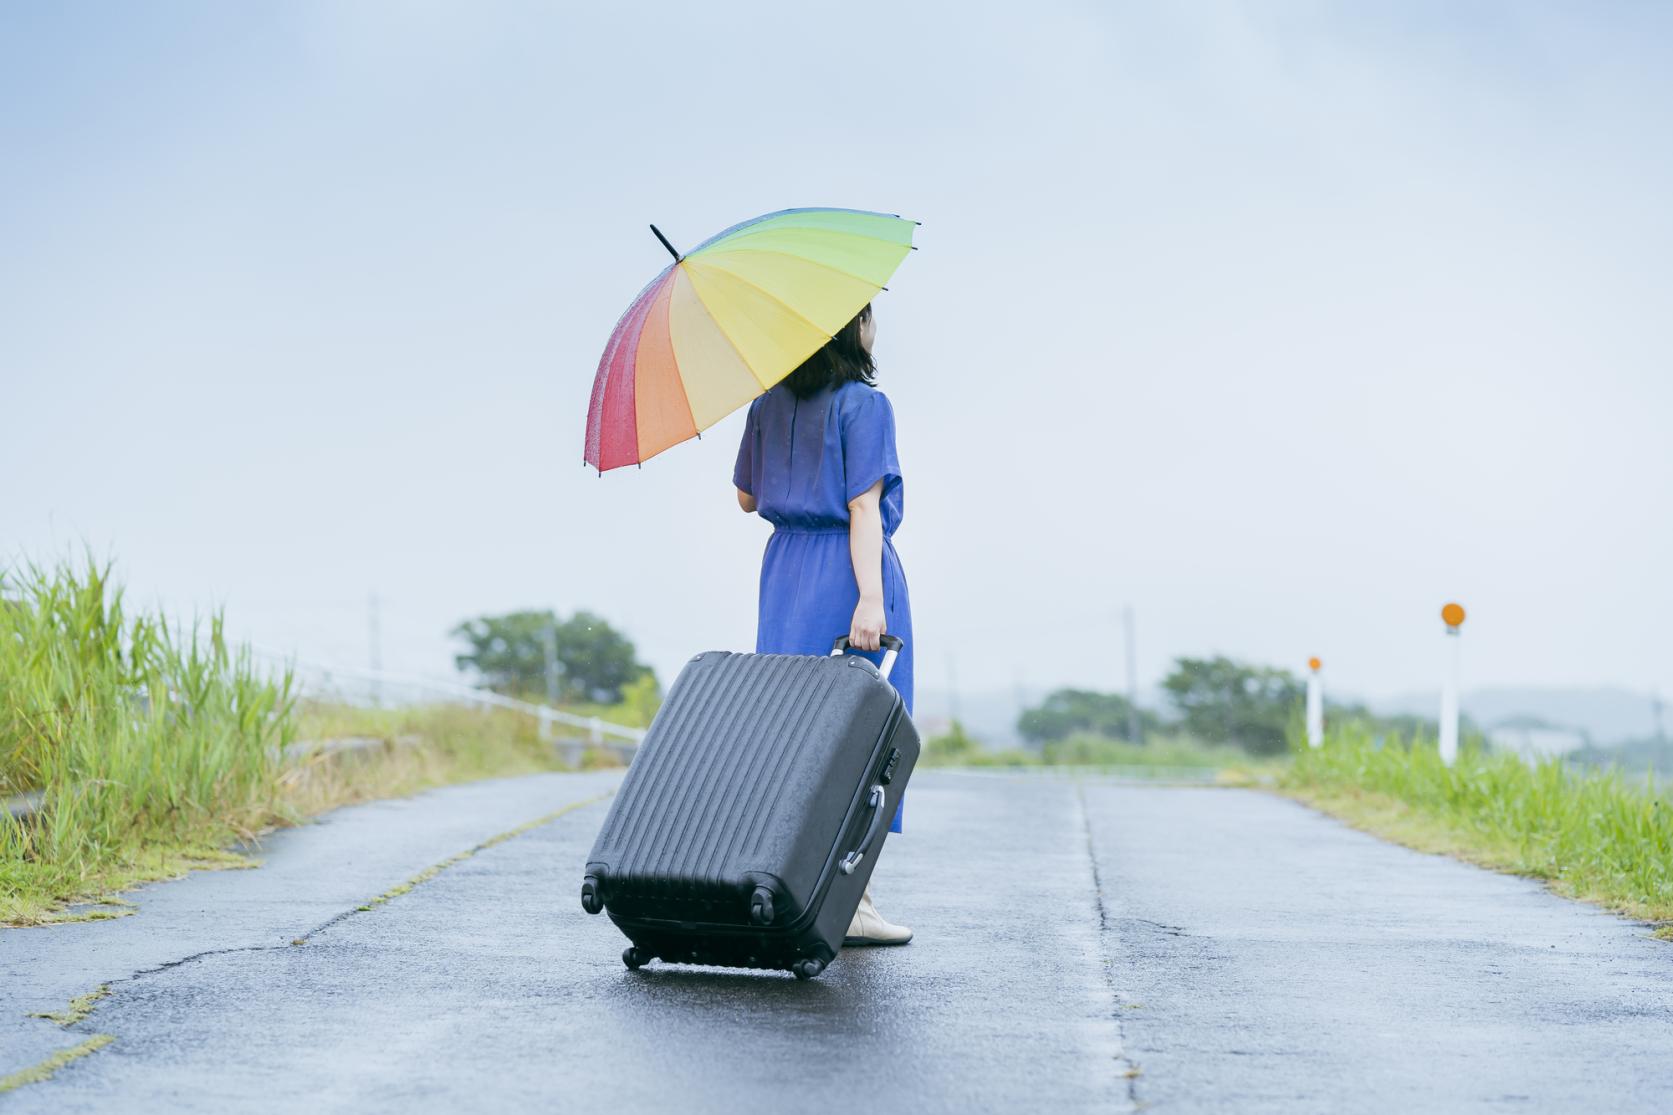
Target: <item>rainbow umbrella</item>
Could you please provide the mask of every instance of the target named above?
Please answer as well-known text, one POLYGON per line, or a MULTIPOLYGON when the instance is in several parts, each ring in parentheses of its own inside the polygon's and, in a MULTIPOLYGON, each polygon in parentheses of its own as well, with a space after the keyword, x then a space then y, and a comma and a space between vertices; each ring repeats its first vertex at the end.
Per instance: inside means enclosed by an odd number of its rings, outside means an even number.
POLYGON ((597 368, 587 420, 585 462, 601 471, 640 462, 703 431, 783 379, 848 323, 880 290, 909 251, 916 222, 893 215, 845 209, 805 208, 772 213, 737 224, 682 256, 653 224, 652 230, 675 260, 644 289, 617 323, 597 368))

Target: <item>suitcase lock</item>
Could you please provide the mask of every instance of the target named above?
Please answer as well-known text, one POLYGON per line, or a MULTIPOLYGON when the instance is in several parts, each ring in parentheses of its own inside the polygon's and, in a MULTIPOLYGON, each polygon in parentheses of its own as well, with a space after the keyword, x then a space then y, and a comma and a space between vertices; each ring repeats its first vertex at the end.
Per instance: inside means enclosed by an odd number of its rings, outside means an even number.
POLYGON ((892 748, 878 780, 884 785, 890 784, 898 766, 901 756, 899 748, 892 748))

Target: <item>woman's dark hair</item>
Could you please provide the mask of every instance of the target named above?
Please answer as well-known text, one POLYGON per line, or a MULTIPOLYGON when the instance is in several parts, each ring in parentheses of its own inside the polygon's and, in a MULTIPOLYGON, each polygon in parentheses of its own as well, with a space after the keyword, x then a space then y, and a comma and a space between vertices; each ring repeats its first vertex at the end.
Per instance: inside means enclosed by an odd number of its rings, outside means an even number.
POLYGON ((853 381, 874 385, 876 368, 871 354, 860 341, 861 324, 871 318, 872 311, 869 302, 857 315, 785 379, 788 389, 799 398, 806 398, 826 387, 853 381))

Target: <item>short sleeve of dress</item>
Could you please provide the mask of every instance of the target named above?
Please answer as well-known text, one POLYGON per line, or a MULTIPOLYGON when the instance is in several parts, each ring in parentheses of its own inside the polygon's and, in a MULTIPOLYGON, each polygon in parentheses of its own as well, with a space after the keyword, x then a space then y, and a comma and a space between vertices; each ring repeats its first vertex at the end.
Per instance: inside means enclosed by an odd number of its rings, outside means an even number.
POLYGON ((754 494, 753 478, 754 474, 757 433, 757 405, 753 402, 748 410, 744 429, 739 448, 733 476, 734 485, 740 490, 750 495, 754 494))
POLYGON ((896 446, 894 414, 887 397, 877 390, 854 391, 855 397, 843 413, 841 421, 846 501, 851 501, 868 490, 881 479, 884 485, 883 495, 886 499, 902 482, 896 446))

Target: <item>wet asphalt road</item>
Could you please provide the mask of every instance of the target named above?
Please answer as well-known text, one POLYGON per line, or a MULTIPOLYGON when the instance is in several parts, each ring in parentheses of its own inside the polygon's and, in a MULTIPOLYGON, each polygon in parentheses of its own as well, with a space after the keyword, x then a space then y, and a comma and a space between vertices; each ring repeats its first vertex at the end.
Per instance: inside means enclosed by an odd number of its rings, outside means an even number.
POLYGON ((906 836, 889 841, 873 888, 885 912, 919 931, 906 949, 846 951, 819 980, 663 966, 625 972, 615 929, 579 909, 579 871, 615 776, 555 775, 485 783, 349 810, 270 840, 262 870, 205 874, 139 891, 140 914, 113 922, 0 932, 0 1078, 100 1034, 114 1040, 44 1081, 0 1095, 0 1111, 616 1111, 633 1112, 1304 1111, 1673 1110, 1673 949, 1634 924, 1549 895, 1537 885, 1392 847, 1268 794, 1000 775, 925 773, 914 780, 906 836), (34 1018, 104 984, 110 993, 72 1026, 34 1018), (357 909, 442 861, 450 865, 389 900, 357 909), (544 816, 548 822, 484 847, 493 838, 544 816))

